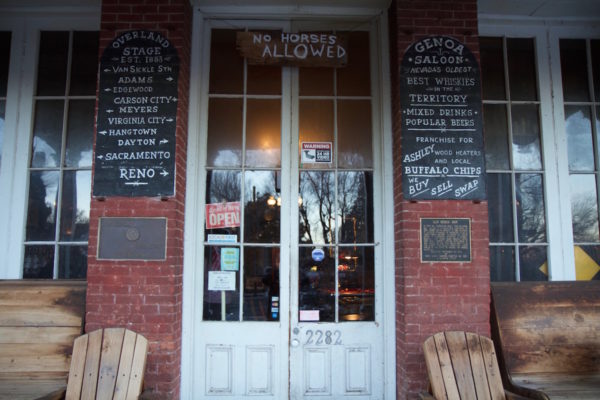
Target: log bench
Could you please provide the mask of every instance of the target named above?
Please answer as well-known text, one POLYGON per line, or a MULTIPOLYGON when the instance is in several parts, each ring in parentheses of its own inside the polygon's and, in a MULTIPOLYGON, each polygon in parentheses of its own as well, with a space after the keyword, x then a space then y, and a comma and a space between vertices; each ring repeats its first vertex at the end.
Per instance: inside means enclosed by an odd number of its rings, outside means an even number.
POLYGON ((542 282, 491 283, 492 296, 491 329, 498 356, 503 382, 508 390, 533 399, 580 399, 600 399, 600 282, 590 281, 580 282, 542 282))
POLYGON ((82 334, 85 309, 86 281, 10 280, 0 282, 0 399, 33 399, 54 391, 66 385, 74 339, 82 334))

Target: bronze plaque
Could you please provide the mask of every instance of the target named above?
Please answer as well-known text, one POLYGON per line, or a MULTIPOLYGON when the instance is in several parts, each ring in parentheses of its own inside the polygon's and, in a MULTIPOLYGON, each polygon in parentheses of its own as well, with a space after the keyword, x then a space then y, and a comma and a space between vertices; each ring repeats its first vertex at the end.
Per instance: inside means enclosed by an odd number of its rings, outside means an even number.
POLYGON ((471 243, 470 218, 421 218, 421 262, 471 262, 471 243))
POLYGON ((132 218, 104 217, 100 219, 98 253, 98 259, 105 260, 166 260, 166 218, 132 218))

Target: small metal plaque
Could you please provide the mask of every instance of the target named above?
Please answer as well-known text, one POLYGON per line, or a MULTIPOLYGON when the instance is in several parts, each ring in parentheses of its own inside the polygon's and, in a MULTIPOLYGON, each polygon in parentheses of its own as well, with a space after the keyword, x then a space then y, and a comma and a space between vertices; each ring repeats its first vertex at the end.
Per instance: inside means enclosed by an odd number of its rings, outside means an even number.
POLYGON ((105 217, 100 219, 98 254, 98 259, 107 260, 166 260, 166 218, 129 218, 105 217))
POLYGON ((471 262, 471 238, 470 219, 466 218, 421 218, 421 262, 471 262))

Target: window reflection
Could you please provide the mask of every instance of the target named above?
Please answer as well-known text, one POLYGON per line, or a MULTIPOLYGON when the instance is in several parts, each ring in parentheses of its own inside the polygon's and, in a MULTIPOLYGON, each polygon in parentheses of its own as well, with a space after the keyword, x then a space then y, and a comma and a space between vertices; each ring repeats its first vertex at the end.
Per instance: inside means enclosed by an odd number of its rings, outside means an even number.
POLYGON ((36 246, 25 246, 25 251, 23 269, 23 279, 53 279, 54 257, 54 246, 40 245, 36 246))
POLYGON ((517 214, 519 242, 532 243, 541 243, 546 241, 545 208, 543 190, 542 175, 538 174, 517 174, 515 178, 516 194, 517 214))
POLYGON ((89 229, 89 217, 91 197, 91 171, 65 171, 63 178, 62 200, 61 217, 61 236, 60 240, 67 241, 87 241, 89 229))
POLYGON ((243 319, 246 321, 278 321, 280 315, 279 292, 279 248, 257 247, 246 247, 244 251, 244 310, 243 319))
POLYGON ((31 167, 37 167, 41 168, 56 167, 60 166, 62 129, 62 116, 64 112, 64 103, 62 100, 36 101, 36 106, 32 155, 31 167))
POLYGON ((326 244, 335 242, 335 191, 334 172, 320 171, 303 171, 300 175, 300 195, 301 203, 299 207, 300 224, 299 225, 299 235, 301 243, 326 244))
POLYGON ((340 252, 338 268, 339 292, 339 320, 356 321, 374 320, 374 256, 372 247, 340 247, 340 252))
POLYGON ((299 252, 299 321, 310 320, 324 322, 333 322, 335 318, 335 252, 334 248, 328 247, 323 249, 324 253, 324 257, 322 261, 317 261, 313 259, 312 252, 313 248, 305 247, 300 247, 299 252))
POLYGON ((240 297, 239 284, 239 269, 236 271, 222 271, 221 262, 221 253, 222 247, 218 246, 205 246, 204 273, 204 296, 203 319, 217 321, 225 320, 230 321, 239 321, 239 301, 240 297), (234 290, 219 290, 209 286, 212 281, 211 273, 218 273, 221 272, 229 272, 228 279, 235 279, 234 290))
POLYGON ((572 216, 573 236, 575 242, 597 242, 600 240, 599 233, 597 198, 595 176, 591 174, 586 175, 578 174, 571 174, 570 179, 571 207, 572 216))
POLYGON ((539 170, 542 168, 540 147, 540 133, 538 107, 537 105, 519 105, 512 107, 513 145, 513 160, 515 169, 524 170, 539 170))
POLYGON ((521 281, 548 281, 547 271, 545 274, 544 270, 547 270, 547 247, 545 246, 538 247, 538 246, 519 247, 520 271, 521 281))
POLYGON ((595 167, 592 137, 592 128, 591 124, 590 111, 589 107, 583 106, 565 106, 565 118, 566 132, 568 148, 569 171, 593 171, 595 167))
POLYGON ((365 243, 373 241, 373 229, 372 190, 372 173, 368 172, 355 172, 338 172, 338 214, 340 223, 339 236, 340 243, 365 243))
MULTIPOLYGON (((228 170, 213 170, 207 172, 206 201, 206 205, 236 202, 239 204, 241 197, 241 172, 228 170)), ((239 240, 240 227, 239 226, 239 214, 238 216, 238 223, 223 228, 207 229, 205 234, 227 234, 236 236, 236 241, 239 240)))
POLYGON ((53 241, 56 227, 56 210, 58 190, 59 174, 57 171, 45 171, 43 172, 32 172, 30 175, 27 223, 26 228, 26 240, 53 241))
POLYGON ((245 190, 244 239, 246 242, 261 243, 278 243, 280 235, 280 217, 281 205, 279 175, 278 171, 245 171, 245 190))

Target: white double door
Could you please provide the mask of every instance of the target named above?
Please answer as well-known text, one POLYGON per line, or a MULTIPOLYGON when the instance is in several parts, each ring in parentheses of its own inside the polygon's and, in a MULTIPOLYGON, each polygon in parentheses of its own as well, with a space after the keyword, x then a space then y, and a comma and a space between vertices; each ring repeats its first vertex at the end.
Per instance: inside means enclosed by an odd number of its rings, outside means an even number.
MULTIPOLYGON (((272 169, 240 167, 235 173, 241 174, 240 226, 235 228, 235 244, 211 244, 206 223, 196 235, 203 238, 204 262, 196 266, 203 277, 194 289, 201 301, 194 321, 193 390, 195 398, 231 398, 284 399, 325 398, 384 399, 386 377, 394 369, 386 368, 386 321, 393 317, 384 315, 384 280, 393 280, 393 267, 385 275, 382 266, 382 213, 381 128, 377 123, 380 111, 373 95, 377 89, 367 71, 367 95, 342 95, 341 84, 353 85, 352 71, 304 73, 295 67, 282 67, 281 77, 282 85, 281 96, 271 96, 281 104, 281 162, 272 169), (277 200, 268 206, 276 208, 280 219, 279 238, 266 246, 270 262, 255 261, 253 250, 266 247, 244 238, 252 222, 248 217, 253 203, 261 193, 248 195, 255 171, 274 174, 277 200), (222 247, 238 248, 237 261, 233 261, 236 278, 234 291, 217 291, 218 284, 208 282, 214 258, 223 257, 222 247), (310 79, 332 73, 332 94, 303 96, 302 79, 310 79), (301 156, 303 143, 329 143, 331 162, 319 165, 301 156), (249 275, 253 264, 259 264, 269 271, 277 264, 279 281, 275 293, 267 290, 265 281, 249 275), (266 312, 254 311, 262 307, 266 312)), ((354 57, 373 59, 368 47, 377 44, 371 29, 350 38, 359 42, 354 57)), ((219 167, 208 168, 204 200, 197 203, 202 209, 212 200, 208 188, 219 167)), ((250 120, 252 96, 244 95, 244 121, 250 120)), ((249 121, 242 146, 252 141, 249 121)), ((212 29, 212 35, 226 37, 228 33, 212 29)), ((211 148, 211 115, 209 110, 209 152, 211 148)), ((209 95, 210 101, 220 102, 220 95, 209 95)), ((219 46, 225 46, 227 39, 218 39, 219 46)), ((308 84, 308 90, 321 90, 308 84)), ((244 79, 252 74, 245 71, 244 79)))

